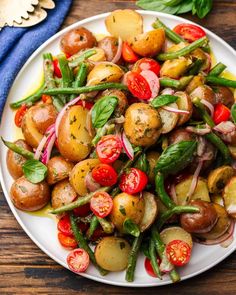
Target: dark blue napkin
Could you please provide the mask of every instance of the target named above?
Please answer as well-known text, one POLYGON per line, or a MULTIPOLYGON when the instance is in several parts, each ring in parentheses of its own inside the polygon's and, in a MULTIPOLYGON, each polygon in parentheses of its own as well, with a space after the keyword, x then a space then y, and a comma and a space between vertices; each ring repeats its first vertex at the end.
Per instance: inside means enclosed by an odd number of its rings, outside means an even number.
POLYGON ((46 19, 37 25, 29 28, 17 28, 7 27, 3 28, 0 32, 0 120, 1 118, 2 112, 8 93, 15 78, 17 74, 31 54, 43 43, 49 38, 56 33, 62 24, 69 10, 72 0, 55 0, 56 7, 51 10, 47 10, 48 15, 46 19))

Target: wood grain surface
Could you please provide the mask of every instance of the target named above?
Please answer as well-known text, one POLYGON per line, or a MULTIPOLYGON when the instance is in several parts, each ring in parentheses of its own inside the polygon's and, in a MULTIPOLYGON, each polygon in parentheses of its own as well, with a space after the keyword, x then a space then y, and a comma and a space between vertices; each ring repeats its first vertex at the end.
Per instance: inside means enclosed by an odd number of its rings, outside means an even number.
MULTIPOLYGON (((10 210, 6 202, 0 187, 0 294, 99 294, 107 294, 111 295, 126 294, 163 294, 167 295, 172 294, 195 294, 193 295, 212 294, 236 294, 236 253, 233 254, 224 261, 212 269, 197 277, 177 284, 168 286, 151 288, 125 288, 106 285, 99 283, 77 276, 60 266, 48 257, 31 241, 18 224, 10 210)), ((220 36, 232 46, 236 49, 236 1, 218 0, 214 0, 214 8, 210 15, 203 21, 189 15, 184 16, 205 26, 220 36)), ((135 1, 123 0, 74 0, 69 14, 65 20, 63 26, 64 27, 90 16, 120 8, 136 8, 135 1)))

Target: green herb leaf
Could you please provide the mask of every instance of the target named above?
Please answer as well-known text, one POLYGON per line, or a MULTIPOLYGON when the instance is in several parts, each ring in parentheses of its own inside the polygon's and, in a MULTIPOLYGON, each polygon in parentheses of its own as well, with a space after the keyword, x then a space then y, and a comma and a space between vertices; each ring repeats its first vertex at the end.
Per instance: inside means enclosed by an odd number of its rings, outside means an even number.
POLYGON ((234 104, 231 108, 231 116, 235 124, 236 124, 236 104, 234 104))
POLYGON ((126 218, 123 224, 123 228, 126 233, 130 234, 135 237, 138 237, 140 235, 140 231, 138 225, 132 221, 133 220, 127 218, 127 220, 126 218))
POLYGON ((151 10, 158 11, 170 14, 174 14, 179 10, 179 6, 178 5, 174 6, 167 6, 163 4, 163 0, 139 0, 141 1, 137 1, 136 4, 137 5, 142 8, 147 10, 151 10))
POLYGON ((147 157, 145 153, 143 153, 137 160, 135 163, 134 167, 139 169, 147 174, 149 173, 150 167, 149 163, 147 159, 147 157))
POLYGON ((34 183, 38 183, 44 180, 47 174, 47 168, 44 164, 37 160, 33 159, 32 160, 28 160, 23 164, 22 168, 25 176, 30 182, 34 183))
POLYGON ((158 108, 169 104, 175 102, 178 98, 178 96, 170 95, 166 94, 168 95, 161 95, 155 98, 151 101, 151 105, 156 108, 158 108))
POLYGON ((185 1, 181 0, 165 0, 163 1, 162 1, 164 5, 169 6, 174 6, 180 4, 180 3, 185 1))
POLYGON ((103 127, 110 117, 114 111, 118 103, 118 99, 116 97, 110 96, 105 96, 97 101, 94 105, 92 109, 92 121, 93 127, 98 128, 99 128, 103 127))
POLYGON ((203 18, 211 11, 213 4, 213 0, 193 0, 193 5, 192 12, 193 14, 197 14, 198 17, 202 19, 203 18))
POLYGON ((192 11, 193 5, 193 0, 186 0, 184 1, 183 1, 179 7, 179 9, 176 14, 182 14, 192 11))

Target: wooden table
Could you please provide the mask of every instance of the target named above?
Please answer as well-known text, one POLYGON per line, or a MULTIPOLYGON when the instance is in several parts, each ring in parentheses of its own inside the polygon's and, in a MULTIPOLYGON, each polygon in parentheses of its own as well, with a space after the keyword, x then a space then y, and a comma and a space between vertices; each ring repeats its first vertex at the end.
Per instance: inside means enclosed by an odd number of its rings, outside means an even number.
MULTIPOLYGON (((76 275, 63 268, 48 257, 31 241, 18 224, 10 210, 0 188, 0 279, 0 294, 93 294, 148 294, 185 294, 228 294, 236 294, 236 253, 233 254, 224 261, 212 269, 197 277, 180 283, 176 285, 145 289, 131 288, 124 288, 106 285, 89 280, 76 275)), ((189 15, 185 16, 199 23, 212 30, 235 48, 236 48, 236 1, 219 0, 215 0, 213 12, 205 19, 200 21, 189 15)), ((70 12, 65 21, 63 27, 90 16, 120 8, 135 8, 135 1, 123 0, 74 0, 70 12)))

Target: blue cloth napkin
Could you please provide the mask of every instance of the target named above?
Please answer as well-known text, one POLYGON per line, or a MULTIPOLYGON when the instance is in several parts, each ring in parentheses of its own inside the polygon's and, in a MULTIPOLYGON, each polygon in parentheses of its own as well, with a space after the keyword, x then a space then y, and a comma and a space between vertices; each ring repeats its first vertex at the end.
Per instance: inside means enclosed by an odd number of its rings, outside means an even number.
POLYGON ((69 10, 72 0, 55 0, 56 7, 51 10, 47 10, 48 15, 46 19, 37 25, 29 28, 19 28, 5 27, 0 32, 0 121, 2 114, 3 108, 9 91, 14 80, 17 74, 31 54, 43 43, 49 38, 57 32, 69 10))

